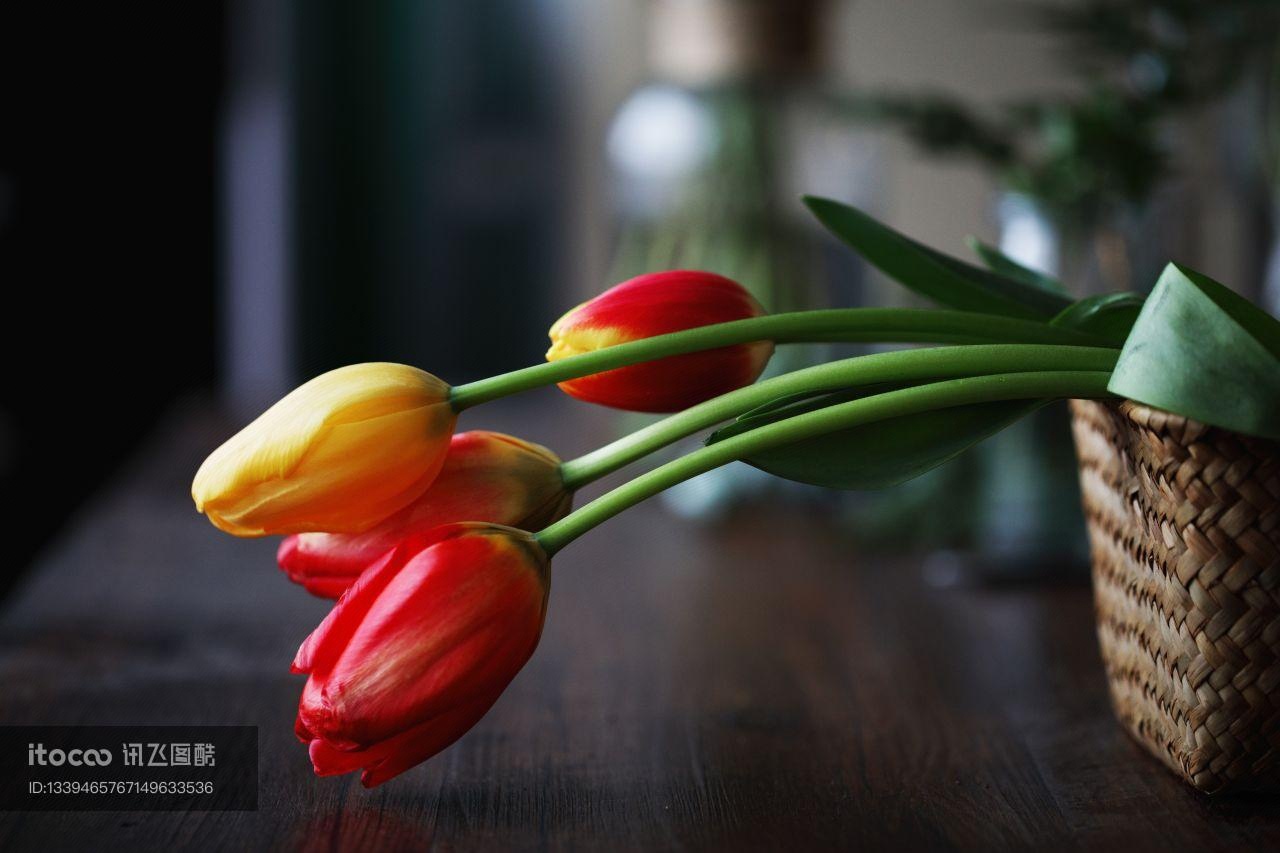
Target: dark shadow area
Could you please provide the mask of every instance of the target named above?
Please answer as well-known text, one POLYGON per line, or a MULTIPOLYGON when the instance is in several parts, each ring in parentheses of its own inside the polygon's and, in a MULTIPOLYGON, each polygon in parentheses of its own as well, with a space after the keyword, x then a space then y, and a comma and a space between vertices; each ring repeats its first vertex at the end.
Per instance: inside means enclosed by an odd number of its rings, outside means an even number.
POLYGON ((7 82, 0 150, 0 279, 6 287, 5 381, 0 401, 0 487, 11 507, 7 515, 8 547, 0 578, 0 593, 6 591, 32 556, 147 433, 147 429, 178 393, 211 384, 215 370, 215 289, 217 261, 217 117, 223 77, 224 4, 215 2, 189 6, 81 6, 73 9, 35 4, 6 4, 0 14, 0 76, 7 82))

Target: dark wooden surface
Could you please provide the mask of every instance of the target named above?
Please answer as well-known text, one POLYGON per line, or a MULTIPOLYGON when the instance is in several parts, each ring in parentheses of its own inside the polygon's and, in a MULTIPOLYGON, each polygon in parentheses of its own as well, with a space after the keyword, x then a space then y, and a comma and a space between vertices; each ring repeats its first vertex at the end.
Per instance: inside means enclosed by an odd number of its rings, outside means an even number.
MULTIPOLYGON (((940 590, 922 582, 918 560, 863 559, 818 520, 796 511, 754 516, 711 531, 673 520, 652 504, 622 516, 567 549, 556 561, 548 624, 538 653, 487 717, 451 750, 380 789, 365 792, 353 778, 316 779, 290 728, 301 679, 286 672, 293 650, 326 609, 288 584, 273 566, 274 541, 241 541, 219 534, 191 509, 186 490, 199 459, 225 435, 229 424, 195 408, 174 418, 125 477, 72 522, 5 607, 0 623, 0 721, 7 723, 240 723, 260 726, 260 808, 254 813, 0 813, 0 850, 151 849, 214 845, 222 849, 545 849, 729 848, 1222 850, 1280 847, 1280 817, 1273 799, 1258 795, 1208 799, 1185 787, 1128 740, 1110 716, 1085 586, 940 590)), ((496 408, 497 423, 575 452, 554 439, 557 414, 496 408)))

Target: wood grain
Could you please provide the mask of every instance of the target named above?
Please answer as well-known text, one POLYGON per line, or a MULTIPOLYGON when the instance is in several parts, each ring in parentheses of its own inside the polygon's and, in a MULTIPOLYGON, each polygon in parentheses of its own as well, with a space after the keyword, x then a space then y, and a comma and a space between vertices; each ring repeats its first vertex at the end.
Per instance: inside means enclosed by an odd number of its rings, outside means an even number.
MULTIPOLYGON (((315 779, 290 727, 301 680, 287 673, 287 661, 326 607, 288 584, 273 565, 274 541, 240 541, 219 534, 191 510, 187 494, 191 471, 229 429, 229 423, 194 405, 169 422, 123 481, 102 495, 41 558, 0 616, 0 721, 7 723, 234 723, 260 726, 260 809, 254 813, 0 813, 0 849, 153 849, 214 846, 226 849, 767 849, 771 848, 1228 850, 1280 848, 1280 808, 1262 795, 1209 799, 1190 789, 1129 741, 1109 712, 1087 587, 936 589, 922 582, 919 561, 862 557, 812 512, 762 512, 710 530, 678 522, 651 504, 613 520, 557 557, 548 625, 539 651, 488 716, 453 749, 380 789, 365 791, 351 778, 315 779)), ((565 440, 565 403, 537 409, 486 406, 484 426, 509 427, 568 452, 587 448, 603 423, 565 440)))

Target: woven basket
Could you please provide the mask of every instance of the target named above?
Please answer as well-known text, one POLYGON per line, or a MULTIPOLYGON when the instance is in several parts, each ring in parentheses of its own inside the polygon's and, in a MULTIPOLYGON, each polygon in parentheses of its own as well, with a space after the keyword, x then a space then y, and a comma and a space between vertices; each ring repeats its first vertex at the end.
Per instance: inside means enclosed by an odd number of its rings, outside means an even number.
POLYGON ((1216 792, 1233 785, 1272 785, 1280 768, 1280 445, 1215 428, 1127 401, 1115 404, 1073 400, 1072 411, 1084 507, 1089 529, 1099 642, 1116 714, 1134 738, 1199 791, 1216 792))

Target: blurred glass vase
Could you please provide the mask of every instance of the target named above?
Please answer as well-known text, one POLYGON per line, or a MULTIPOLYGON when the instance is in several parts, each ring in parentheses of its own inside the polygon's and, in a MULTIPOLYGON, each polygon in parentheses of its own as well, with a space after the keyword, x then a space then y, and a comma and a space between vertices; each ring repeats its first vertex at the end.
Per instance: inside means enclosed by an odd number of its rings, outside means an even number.
MULTIPOLYGON (((824 306, 831 298, 829 282, 842 282, 841 303, 860 302, 858 265, 850 258, 820 256, 825 239, 799 201, 802 194, 816 187, 830 188, 866 207, 875 184, 874 149, 829 102, 823 91, 819 44, 827 9, 825 0, 651 0, 645 11, 649 31, 648 78, 621 103, 605 138, 616 234, 611 281, 663 269, 693 269, 717 272, 743 284, 770 313, 824 306)), ((716 518, 741 499, 773 488, 769 479, 732 466, 675 489, 666 500, 684 516, 716 518)), ((792 346, 774 356, 768 373, 784 372, 814 361, 815 353, 792 346)))

